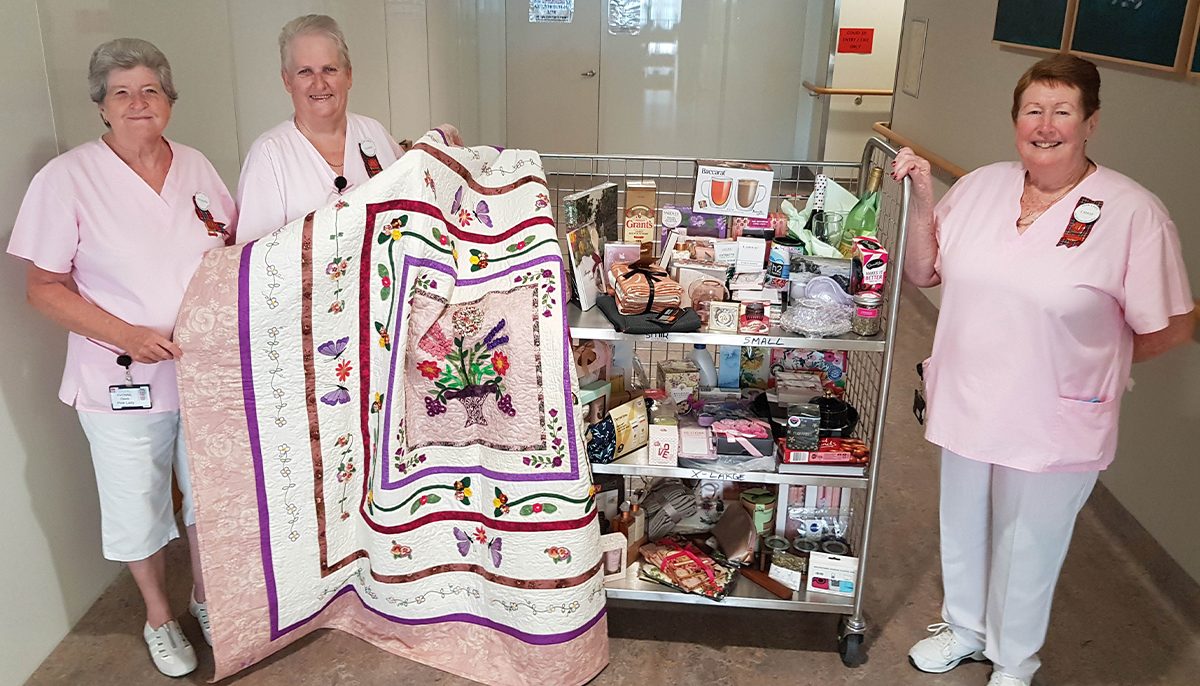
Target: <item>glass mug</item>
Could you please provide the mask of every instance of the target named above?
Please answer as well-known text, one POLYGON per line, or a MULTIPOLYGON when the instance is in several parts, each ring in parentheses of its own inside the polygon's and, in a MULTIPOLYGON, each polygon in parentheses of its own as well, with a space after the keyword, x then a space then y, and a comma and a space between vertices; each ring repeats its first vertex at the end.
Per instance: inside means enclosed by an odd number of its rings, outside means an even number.
POLYGON ((748 210, 760 202, 765 197, 767 189, 761 186, 756 179, 738 179, 737 185, 736 200, 738 207, 744 210, 748 210))
POLYGON ((704 194, 710 199, 714 206, 718 207, 722 207, 729 201, 733 183, 731 179, 710 179, 704 181, 702 186, 704 194))

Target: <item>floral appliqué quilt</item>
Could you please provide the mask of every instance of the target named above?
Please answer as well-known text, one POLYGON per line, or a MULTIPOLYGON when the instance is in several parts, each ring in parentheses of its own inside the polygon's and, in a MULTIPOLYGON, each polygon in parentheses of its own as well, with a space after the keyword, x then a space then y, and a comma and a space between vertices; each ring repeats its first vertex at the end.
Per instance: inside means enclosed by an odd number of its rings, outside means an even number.
POLYGON ((316 212, 248 245, 210 252, 192 281, 175 332, 183 351, 180 379, 218 679, 238 671, 318 628, 339 628, 404 657, 488 684, 582 684, 599 672, 609 659, 597 516, 582 436, 563 294, 564 272, 539 156, 532 151, 450 147, 433 131, 395 164, 316 212))

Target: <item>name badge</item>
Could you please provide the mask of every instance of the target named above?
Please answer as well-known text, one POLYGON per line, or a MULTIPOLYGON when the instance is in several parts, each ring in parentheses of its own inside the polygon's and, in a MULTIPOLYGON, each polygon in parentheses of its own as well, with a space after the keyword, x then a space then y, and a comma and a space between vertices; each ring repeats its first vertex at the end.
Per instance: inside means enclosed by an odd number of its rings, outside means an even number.
POLYGON ((151 389, 149 384, 133 384, 127 385, 109 385, 111 408, 115 411, 141 409, 152 409, 151 389))

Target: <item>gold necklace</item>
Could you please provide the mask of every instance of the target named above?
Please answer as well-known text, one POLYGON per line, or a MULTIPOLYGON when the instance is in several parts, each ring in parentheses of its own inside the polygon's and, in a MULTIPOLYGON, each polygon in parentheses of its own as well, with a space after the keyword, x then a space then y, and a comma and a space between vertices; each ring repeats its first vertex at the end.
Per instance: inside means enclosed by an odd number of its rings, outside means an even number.
POLYGON ((331 161, 324 151, 323 152, 316 142, 315 137, 298 119, 294 118, 294 122, 298 129, 302 134, 310 143, 322 158, 328 165, 340 174, 344 167, 344 160, 336 163, 331 161))
POLYGON ((1016 226, 1023 229, 1029 226, 1048 209, 1068 194, 1086 178, 1092 167, 1092 163, 1089 159, 1082 173, 1076 180, 1048 201, 1044 201, 1025 209, 1025 194, 1031 186, 1027 171, 1024 181, 1025 192, 1023 192, 1021 200, 1022 211, 1016 222, 1016 226))

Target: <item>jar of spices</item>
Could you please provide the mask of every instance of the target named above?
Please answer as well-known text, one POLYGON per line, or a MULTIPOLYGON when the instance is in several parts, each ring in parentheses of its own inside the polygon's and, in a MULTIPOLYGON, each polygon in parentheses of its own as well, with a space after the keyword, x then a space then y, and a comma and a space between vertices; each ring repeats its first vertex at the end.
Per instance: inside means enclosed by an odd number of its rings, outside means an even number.
POLYGON ((864 291, 853 296, 854 310, 851 320, 851 330, 859 336, 873 336, 881 333, 881 314, 882 296, 877 292, 864 291))

